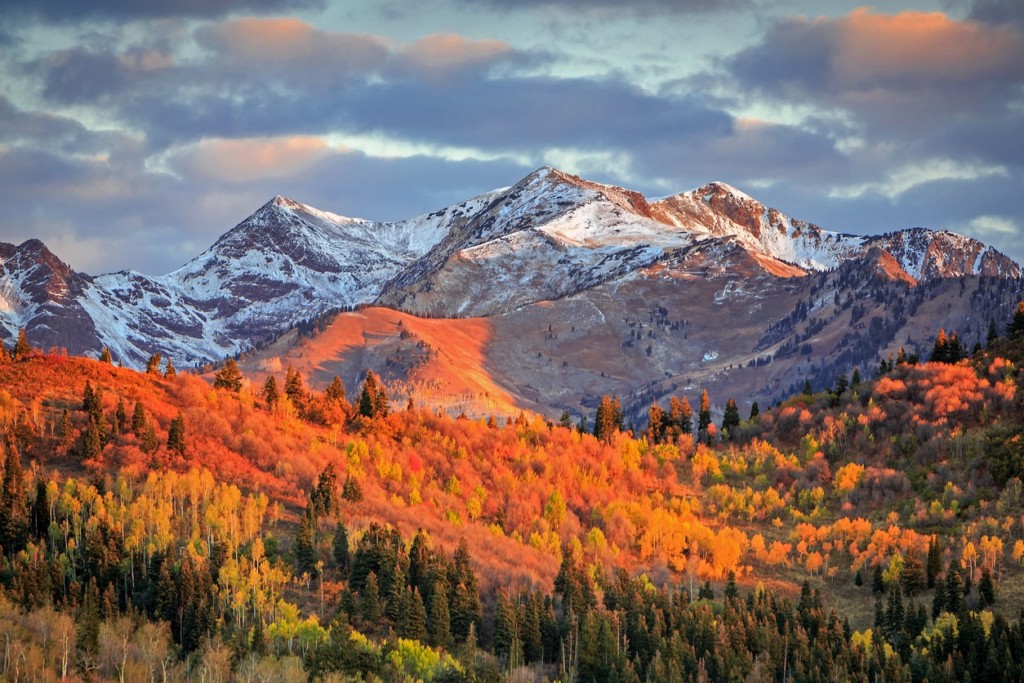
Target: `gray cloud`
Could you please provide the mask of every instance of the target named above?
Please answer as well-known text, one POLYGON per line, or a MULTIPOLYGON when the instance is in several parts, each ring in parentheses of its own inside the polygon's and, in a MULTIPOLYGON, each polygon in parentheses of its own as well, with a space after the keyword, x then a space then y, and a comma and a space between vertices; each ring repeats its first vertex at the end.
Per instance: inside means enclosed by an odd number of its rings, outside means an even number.
POLYGON ((993 24, 1015 23, 1024 25, 1024 4, 1017 0, 973 0, 970 16, 975 19, 993 24))
MULTIPOLYGON (((634 0, 625 4, 618 0, 486 0, 486 4, 505 10, 512 11, 541 7, 554 7, 574 12, 594 10, 615 10, 619 12, 637 12, 643 14, 700 14, 745 9, 753 6, 752 0, 634 0)), ((472 4, 467 0, 461 0, 467 5, 472 4)))
POLYGON ((153 1, 137 0, 34 0, 30 3, 19 0, 0 0, 0 13, 7 17, 35 17, 51 22, 73 22, 88 18, 122 20, 142 18, 183 17, 218 17, 234 12, 248 12, 263 13, 324 7, 324 0, 157 0, 153 1))

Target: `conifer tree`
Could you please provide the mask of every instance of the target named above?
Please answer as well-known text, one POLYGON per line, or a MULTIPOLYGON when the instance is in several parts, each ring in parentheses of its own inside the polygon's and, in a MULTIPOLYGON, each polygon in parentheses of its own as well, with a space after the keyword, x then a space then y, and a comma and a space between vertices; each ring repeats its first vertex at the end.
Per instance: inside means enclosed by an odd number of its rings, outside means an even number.
POLYGON ((594 435, 598 440, 609 442, 614 434, 622 429, 623 417, 621 405, 617 396, 613 397, 604 394, 598 407, 594 425, 594 435))
POLYGON ((137 436, 141 437, 148 423, 148 419, 143 405, 141 401, 137 401, 134 408, 131 425, 132 432, 137 436))
POLYGON ((429 634, 429 641, 432 646, 440 648, 448 648, 451 644, 451 620, 447 592, 443 581, 438 581, 434 588, 430 600, 430 608, 428 612, 429 634))
POLYGON ((341 402, 345 400, 347 396, 347 393, 344 385, 341 379, 336 374, 332 380, 332 381, 325 391, 325 396, 328 401, 333 402, 341 402))
POLYGON ((1024 300, 1018 304, 1014 315, 1007 327, 1006 335, 1010 340, 1015 341, 1024 338, 1024 300))
POLYGON ((335 565, 342 577, 347 577, 349 569, 350 559, 350 555, 347 530, 343 522, 339 521, 336 527, 332 542, 332 556, 335 565))
POLYGON ((58 428, 58 436, 60 436, 63 444, 66 446, 71 446, 71 439, 74 430, 68 409, 64 409, 61 418, 58 428))
POLYGON ((933 534, 930 538, 927 555, 926 566, 926 584, 928 589, 935 588, 940 571, 941 573, 942 550, 937 534, 933 534))
POLYGON ((175 451, 184 456, 186 448, 186 436, 184 419, 182 413, 179 411, 178 415, 172 419, 169 428, 167 445, 169 450, 175 451))
POLYGON ((83 437, 82 456, 84 460, 89 460, 93 461, 100 457, 103 448, 101 427, 97 421, 90 419, 83 437))
POLYGON ((759 417, 760 411, 758 402, 754 401, 751 406, 749 417, 749 420, 753 421, 755 418, 759 417))
POLYGON ((362 618, 366 624, 375 626, 380 621, 380 598, 378 582, 376 573, 372 572, 366 578, 365 585, 360 597, 360 613, 362 618))
POLYGON ((15 344, 12 350, 11 355, 14 360, 20 360, 30 355, 32 351, 31 344, 30 346, 25 328, 20 328, 17 337, 15 344))
POLYGON ((734 440, 736 431, 740 424, 740 419, 738 407, 734 399, 729 398, 726 405, 722 422, 722 428, 723 436, 729 440, 734 440))
POLYGON ((280 399, 279 391, 278 391, 276 379, 273 375, 268 375, 263 387, 261 394, 261 396, 272 410, 278 403, 280 399))
POLYGON ((351 502, 358 502, 363 500, 363 494, 361 486, 357 480, 350 473, 346 478, 342 491, 342 499, 351 502))
POLYGON ((703 388, 702 392, 698 417, 698 433, 701 439, 707 439, 708 428, 711 424, 710 405, 710 401, 708 395, 707 390, 703 388))
POLYGON ((26 544, 29 527, 29 513, 24 485, 21 457, 12 437, 6 440, 3 478, 0 493, 0 545, 5 553, 12 554, 21 550, 26 544))
POLYGON ((514 641, 518 641, 518 632, 516 620, 516 609, 512 604, 506 592, 500 591, 498 598, 494 622, 493 648, 496 656, 503 659, 508 659, 511 655, 514 641))
POLYGON ((388 412, 388 402, 385 390, 378 376, 373 371, 368 371, 359 397, 358 408, 359 414, 367 418, 386 417, 388 412))
POLYGON ((124 432, 129 428, 129 424, 123 399, 119 397, 117 406, 115 410, 115 421, 118 432, 124 432))
POLYGON ((151 375, 160 375, 160 365, 162 358, 161 354, 159 352, 155 352, 148 359, 145 372, 151 375))
POLYGON ((315 578, 318 574, 317 564, 319 560, 318 545, 316 535, 316 522, 311 506, 307 506, 306 510, 301 519, 298 531, 294 539, 294 551, 297 573, 306 573, 311 577, 315 578))
POLYGON ((103 346, 100 357, 100 362, 112 364, 112 356, 110 350, 108 346, 103 346))
POLYGON ((287 369, 284 389, 286 394, 294 406, 301 409, 304 405, 307 398, 307 394, 300 373, 289 366, 287 369))
POLYGON ((174 368, 172 358, 168 356, 166 365, 164 373, 164 378, 170 380, 176 378, 176 369, 174 368))
POLYGON ((663 442, 667 426, 665 421, 666 417, 665 411, 654 401, 648 411, 648 438, 651 443, 663 442))
POLYGON ((236 393, 241 390, 243 378, 242 374, 233 358, 228 358, 225 363, 222 369, 216 373, 214 383, 214 388, 224 389, 236 393))
POLYGON ((401 621, 398 626, 399 636, 423 642, 427 642, 426 612, 423 600, 417 588, 407 589, 406 608, 401 621))
POLYGON ((32 536, 36 539, 45 539, 48 532, 51 520, 47 483, 44 479, 38 478, 36 484, 36 494, 33 502, 30 521, 32 536))

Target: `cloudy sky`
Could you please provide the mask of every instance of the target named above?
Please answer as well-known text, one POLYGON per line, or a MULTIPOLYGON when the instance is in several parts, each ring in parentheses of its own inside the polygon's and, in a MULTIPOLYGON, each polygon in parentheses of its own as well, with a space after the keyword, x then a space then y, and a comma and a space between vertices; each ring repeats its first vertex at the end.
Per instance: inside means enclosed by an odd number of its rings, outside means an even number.
POLYGON ((176 269, 277 193, 340 214, 385 220, 411 217, 513 182, 544 163, 660 197, 723 179, 789 214, 837 231, 872 233, 920 225, 969 233, 1024 261, 1024 3, 1017 0, 880 0, 870 7, 843 0, 605 0, 367 0, 0 0, 0 242, 40 238, 76 269, 95 274, 129 267, 153 275, 176 269))

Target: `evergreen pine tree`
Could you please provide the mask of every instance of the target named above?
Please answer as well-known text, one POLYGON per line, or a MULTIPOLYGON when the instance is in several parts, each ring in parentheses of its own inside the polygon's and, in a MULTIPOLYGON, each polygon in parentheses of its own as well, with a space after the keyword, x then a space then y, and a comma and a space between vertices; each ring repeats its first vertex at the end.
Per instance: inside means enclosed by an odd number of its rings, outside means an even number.
POLYGON ((406 602, 407 607, 404 613, 404 618, 398 625, 399 636, 423 642, 427 642, 426 612, 422 597, 416 587, 407 590, 406 602))
POLYGON ((378 417, 377 409, 379 404, 378 396, 378 379, 375 373, 368 371, 362 387, 358 403, 358 411, 360 415, 369 418, 378 417))
POLYGON ((51 521, 47 483, 44 479, 38 478, 36 484, 36 493, 32 508, 30 522, 32 535, 36 540, 46 539, 51 521))
POLYGON ((738 407, 734 399, 729 398, 727 402, 722 421, 722 432, 724 437, 729 440, 734 440, 736 432, 740 423, 740 417, 738 407))
POLYGON ((181 456, 185 454, 186 446, 186 436, 184 419, 182 413, 179 411, 178 415, 172 419, 169 428, 167 444, 168 449, 178 452, 181 456))
POLYGON ((994 604, 995 600, 995 588, 993 580, 988 568, 984 567, 982 570, 982 575, 978 585, 978 591, 982 607, 988 607, 994 604))
POLYGON ((268 375, 263 387, 261 394, 262 397, 270 408, 273 409, 278 404, 280 397, 278 390, 276 378, 272 375, 268 375))
POLYGON ((95 411, 95 393, 90 381, 88 379, 83 390, 82 407, 82 411, 91 414, 95 411))
POLYGON ((93 461, 100 457, 103 448, 102 439, 102 432, 99 424, 94 420, 90 419, 83 437, 82 454, 82 459, 93 461))
POLYGON ((361 486, 357 480, 350 473, 346 478, 342 491, 342 499, 351 502, 360 502, 363 498, 363 494, 361 486))
POLYGON ((6 440, 3 478, 0 493, 0 545, 5 553, 10 555, 19 551, 26 545, 29 528, 29 515, 26 492, 24 486, 21 456, 12 438, 6 440))
POLYGON ((243 379, 241 372, 233 358, 228 358, 225 363, 222 369, 215 374, 214 387, 237 393, 241 390, 243 379))
POLYGON ((100 361, 108 364, 112 364, 112 356, 109 347, 105 346, 102 349, 100 357, 100 361))
POLYGON ((286 394, 294 406, 301 409, 305 405, 307 398, 307 393, 300 373, 289 366, 287 369, 284 390, 286 394))
POLYGON ((94 662, 98 654, 100 622, 99 592, 95 577, 88 582, 82 601, 79 606, 76 618, 76 648, 83 659, 88 662, 94 662))
POLYGON ((119 397, 118 403, 115 412, 115 422, 118 432, 123 432, 127 430, 129 426, 126 410, 123 400, 119 397))
POLYGON ((325 396, 328 401, 333 402, 341 402, 345 400, 347 396, 347 392, 341 379, 336 374, 332 380, 332 381, 325 391, 325 396))
POLYGON ((148 359, 145 371, 147 374, 154 375, 160 375, 160 365, 162 358, 161 354, 159 352, 155 352, 148 359))
POLYGON ((438 581, 434 588, 430 600, 430 608, 428 612, 429 634, 429 643, 433 646, 439 648, 449 648, 452 642, 451 633, 451 620, 447 593, 443 581, 438 581))
POLYGON ((317 565, 319 558, 318 545, 316 535, 316 521, 311 506, 307 506, 300 522, 299 528, 294 539, 294 549, 295 563, 297 574, 305 573, 314 578, 318 575, 317 565))
POLYGON ((380 599, 378 581, 376 573, 372 572, 367 576, 364 588, 360 597, 360 614, 365 623, 371 626, 376 626, 380 620, 380 599))
POLYGON ((148 419, 143 405, 141 401, 137 401, 134 408, 131 425, 132 432, 137 436, 141 438, 148 423, 148 419))
MULTIPOLYGON (((663 441, 665 436, 667 425, 665 421, 666 417, 665 411, 655 402, 650 407, 648 413, 648 439, 650 443, 659 443, 663 441)), ((564 413, 568 419, 568 411, 564 413)))
POLYGON ((622 413, 618 398, 604 395, 598 407, 594 425, 594 435, 597 439, 605 442, 609 442, 614 434, 622 428, 622 413))
POLYGON ((1024 302, 1020 302, 1018 305, 1014 315, 1007 327, 1007 337, 1011 340, 1015 341, 1024 338, 1024 302))
POLYGON ((926 584, 929 589, 934 588, 940 572, 941 572, 942 550, 937 534, 933 534, 930 538, 927 555, 926 566, 926 584))
POLYGON ((174 368, 172 358, 168 356, 166 365, 164 373, 164 378, 170 380, 176 378, 176 369, 174 368))
POLYGON ((749 418, 752 421, 759 416, 760 412, 758 401, 754 401, 751 406, 749 418))
POLYGON ((862 377, 859 368, 854 368, 852 376, 850 385, 851 389, 855 391, 859 389, 862 383, 862 377))
POLYGON ((708 428, 711 424, 710 403, 707 390, 703 388, 700 403, 700 407, 698 415, 698 434, 701 439, 707 439, 708 428))
POLYGON ((506 593, 503 591, 499 593, 494 622, 493 648, 495 656, 507 660, 512 652, 513 643, 518 640, 518 630, 516 620, 516 610, 506 593))
POLYGON ((32 351, 31 346, 28 341, 27 334, 25 328, 20 328, 17 337, 16 342, 12 350, 11 355, 14 360, 19 360, 28 357, 32 351))
POLYGON ((342 577, 347 577, 350 563, 350 555, 347 530, 343 523, 339 521, 332 539, 332 558, 335 565, 342 577))

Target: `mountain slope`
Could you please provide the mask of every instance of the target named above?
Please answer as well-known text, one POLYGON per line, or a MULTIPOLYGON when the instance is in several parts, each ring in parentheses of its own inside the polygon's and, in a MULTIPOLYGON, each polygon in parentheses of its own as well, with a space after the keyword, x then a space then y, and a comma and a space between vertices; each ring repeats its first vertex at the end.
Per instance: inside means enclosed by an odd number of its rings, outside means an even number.
MULTIPOLYGON (((545 316, 569 314, 564 306, 596 309, 592 332, 608 343, 572 352, 580 357, 597 353, 597 379, 590 383, 588 370, 555 388, 590 387, 568 403, 585 406, 594 392, 619 388, 604 381, 617 374, 607 365, 626 362, 633 347, 651 351, 633 365, 650 367, 631 381, 655 382, 658 377, 711 381, 724 368, 805 347, 828 325, 857 325, 850 315, 816 320, 817 330, 792 321, 811 310, 878 310, 895 331, 898 326, 887 305, 912 291, 918 306, 943 299, 923 324, 975 332, 987 323, 987 303, 965 312, 945 298, 978 287, 973 279, 989 279, 998 284, 998 302, 1022 290, 1020 265, 991 248, 964 236, 918 228, 871 237, 834 233, 784 215, 722 182, 652 202, 637 192, 592 182, 545 166, 509 187, 406 221, 383 223, 334 215, 279 196, 273 199, 180 269, 158 278, 127 271, 94 277, 74 272, 37 241, 0 246, 0 323, 7 338, 26 326, 35 345, 93 354, 108 345, 117 360, 139 368, 154 351, 172 356, 179 367, 200 366, 268 344, 289 330, 335 311, 373 303, 428 317, 490 317, 495 331, 487 347, 501 347, 523 319, 552 331, 565 320, 545 316), (643 311, 686 310, 683 342, 671 352, 659 350, 663 334, 638 323, 643 311), (833 272, 889 273, 874 287, 851 290, 847 274, 833 286, 833 272), (834 303, 810 305, 827 286, 834 303), (729 309, 728 330, 718 316, 729 309), (633 321, 628 335, 617 321, 633 321), (881 264, 878 251, 892 256, 881 264)), ((560 373, 542 372, 536 381, 521 380, 509 367, 510 393, 526 401, 547 393, 540 388, 560 373)), ((546 355, 551 337, 537 345, 510 343, 505 350, 522 369, 546 355)), ((799 375, 752 379, 763 387, 789 387, 799 375)), ((828 355, 811 374, 824 376, 840 361, 828 355)), ((872 339, 872 352, 887 351, 894 336, 872 339)), ((863 362, 870 354, 858 351, 843 362, 863 362)), ((571 357, 562 357, 560 367, 575 368, 571 357)), ((900 339, 921 343, 910 330, 900 339)), ((657 314, 663 328, 673 314, 657 314)), ((902 311, 909 322, 917 313, 902 311)))

